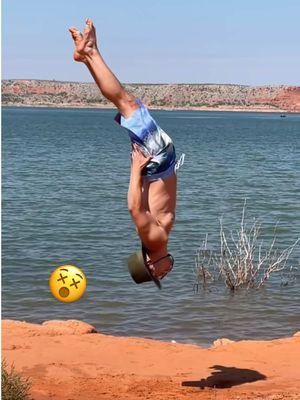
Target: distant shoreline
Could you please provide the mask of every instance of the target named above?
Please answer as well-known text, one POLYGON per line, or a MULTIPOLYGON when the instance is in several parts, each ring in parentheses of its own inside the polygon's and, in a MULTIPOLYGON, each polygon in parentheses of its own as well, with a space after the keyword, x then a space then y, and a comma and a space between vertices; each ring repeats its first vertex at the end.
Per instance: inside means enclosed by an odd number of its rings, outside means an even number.
MULTIPOLYGON (((273 112, 277 113, 294 112, 300 112, 300 86, 250 86, 229 84, 124 84, 124 88, 135 97, 141 99, 149 109, 158 110, 215 111, 244 112, 273 112)), ((84 83, 32 80, 2 80, 2 105, 20 107, 38 107, 108 109, 112 108, 112 104, 103 96, 95 83, 84 83)))
MULTIPOLYGON (((195 111, 218 112, 251 112, 255 113, 260 112, 268 113, 287 114, 295 114, 300 113, 297 111, 288 111, 281 109, 276 109, 264 107, 258 108, 259 107, 254 108, 250 107, 249 108, 235 107, 168 107, 151 106, 147 107, 151 110, 164 111, 195 111)), ((2 108, 42 108, 65 109, 90 109, 109 110, 113 110, 117 111, 118 110, 110 105, 89 105, 67 104, 63 105, 45 104, 37 105, 39 104, 2 104, 2 108)))

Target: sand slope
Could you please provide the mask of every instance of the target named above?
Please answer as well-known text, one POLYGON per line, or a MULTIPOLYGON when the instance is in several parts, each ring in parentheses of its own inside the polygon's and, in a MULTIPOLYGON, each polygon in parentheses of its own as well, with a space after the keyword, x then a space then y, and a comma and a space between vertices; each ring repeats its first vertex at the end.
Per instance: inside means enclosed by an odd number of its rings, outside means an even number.
POLYGON ((181 400, 186 399, 224 400, 235 399, 300 399, 300 336, 268 341, 242 341, 236 342, 218 341, 215 346, 205 349, 196 346, 170 343, 136 338, 114 337, 95 333, 94 327, 79 321, 49 321, 41 325, 17 321, 6 320, 2 321, 3 347, 2 356, 10 363, 14 362, 16 369, 33 380, 32 395, 34 400, 58 399, 56 400, 137 399, 181 400))

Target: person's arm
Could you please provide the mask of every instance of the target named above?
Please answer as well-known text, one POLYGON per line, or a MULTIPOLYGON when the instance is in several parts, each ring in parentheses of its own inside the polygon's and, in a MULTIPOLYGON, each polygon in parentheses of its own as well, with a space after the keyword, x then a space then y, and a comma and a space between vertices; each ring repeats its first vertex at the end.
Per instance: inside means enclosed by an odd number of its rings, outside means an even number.
POLYGON ((96 37, 96 31, 91 20, 87 19, 83 35, 78 29, 74 28, 69 29, 72 35, 75 45, 74 59, 77 61, 83 62, 88 68, 95 81, 104 97, 105 97, 110 101, 114 103, 124 117, 127 118, 140 106, 136 102, 134 96, 127 92, 113 73, 106 64, 98 49, 96 37))
POLYGON ((159 246, 164 242, 167 241, 167 235, 165 231, 155 220, 149 211, 144 208, 142 198, 142 171, 149 161, 150 161, 151 157, 146 157, 142 152, 137 145, 133 145, 132 158, 130 181, 128 193, 128 208, 136 227, 142 242, 149 250, 154 249, 159 246))
POLYGON ((133 168, 131 168, 130 179, 129 187, 128 192, 128 208, 131 214, 133 214, 136 212, 141 212, 144 210, 142 198, 142 176, 140 172, 133 168))

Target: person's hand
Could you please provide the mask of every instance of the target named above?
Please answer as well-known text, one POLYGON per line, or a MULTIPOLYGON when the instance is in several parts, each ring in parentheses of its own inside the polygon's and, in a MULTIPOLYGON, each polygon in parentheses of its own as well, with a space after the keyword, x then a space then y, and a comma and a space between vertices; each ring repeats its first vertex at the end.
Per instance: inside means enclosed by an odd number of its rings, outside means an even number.
POLYGON ((92 55, 98 51, 97 44, 96 35, 96 31, 94 26, 92 20, 86 18, 86 25, 84 30, 82 34, 77 28, 73 27, 69 29, 70 32, 74 41, 75 47, 74 56, 74 60, 80 62, 86 62, 86 57, 92 55))
POLYGON ((141 174, 143 169, 149 162, 152 158, 151 156, 146 156, 142 151, 138 145, 134 143, 135 144, 132 144, 131 166, 132 170, 137 173, 141 174))

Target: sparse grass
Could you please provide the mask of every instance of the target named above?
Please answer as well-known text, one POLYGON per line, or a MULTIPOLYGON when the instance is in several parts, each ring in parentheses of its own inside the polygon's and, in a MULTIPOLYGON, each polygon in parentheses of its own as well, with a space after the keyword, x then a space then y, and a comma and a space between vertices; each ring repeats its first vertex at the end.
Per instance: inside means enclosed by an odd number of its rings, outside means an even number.
POLYGON ((220 223, 220 241, 218 251, 213 251, 208 248, 208 235, 205 239, 202 246, 196 251, 195 267, 195 271, 197 282, 195 286, 198 291, 199 285, 206 289, 212 282, 221 281, 232 291, 242 288, 248 290, 253 288, 258 289, 266 285, 267 281, 275 274, 280 272, 282 276, 282 285, 286 286, 294 280, 296 267, 290 266, 288 264, 289 257, 297 245, 300 239, 298 239, 291 245, 283 250, 279 250, 276 245, 276 234, 277 224, 276 224, 273 237, 270 243, 266 244, 262 237, 261 221, 256 220, 248 227, 246 221, 246 200, 242 212, 241 222, 239 228, 235 231, 226 232, 221 218, 220 223))
POLYGON ((30 399, 29 395, 29 391, 31 384, 28 378, 23 378, 15 369, 13 365, 11 367, 9 371, 5 361, 3 359, 2 364, 1 378, 2 382, 2 397, 1 395, 2 400, 28 400, 30 399))

